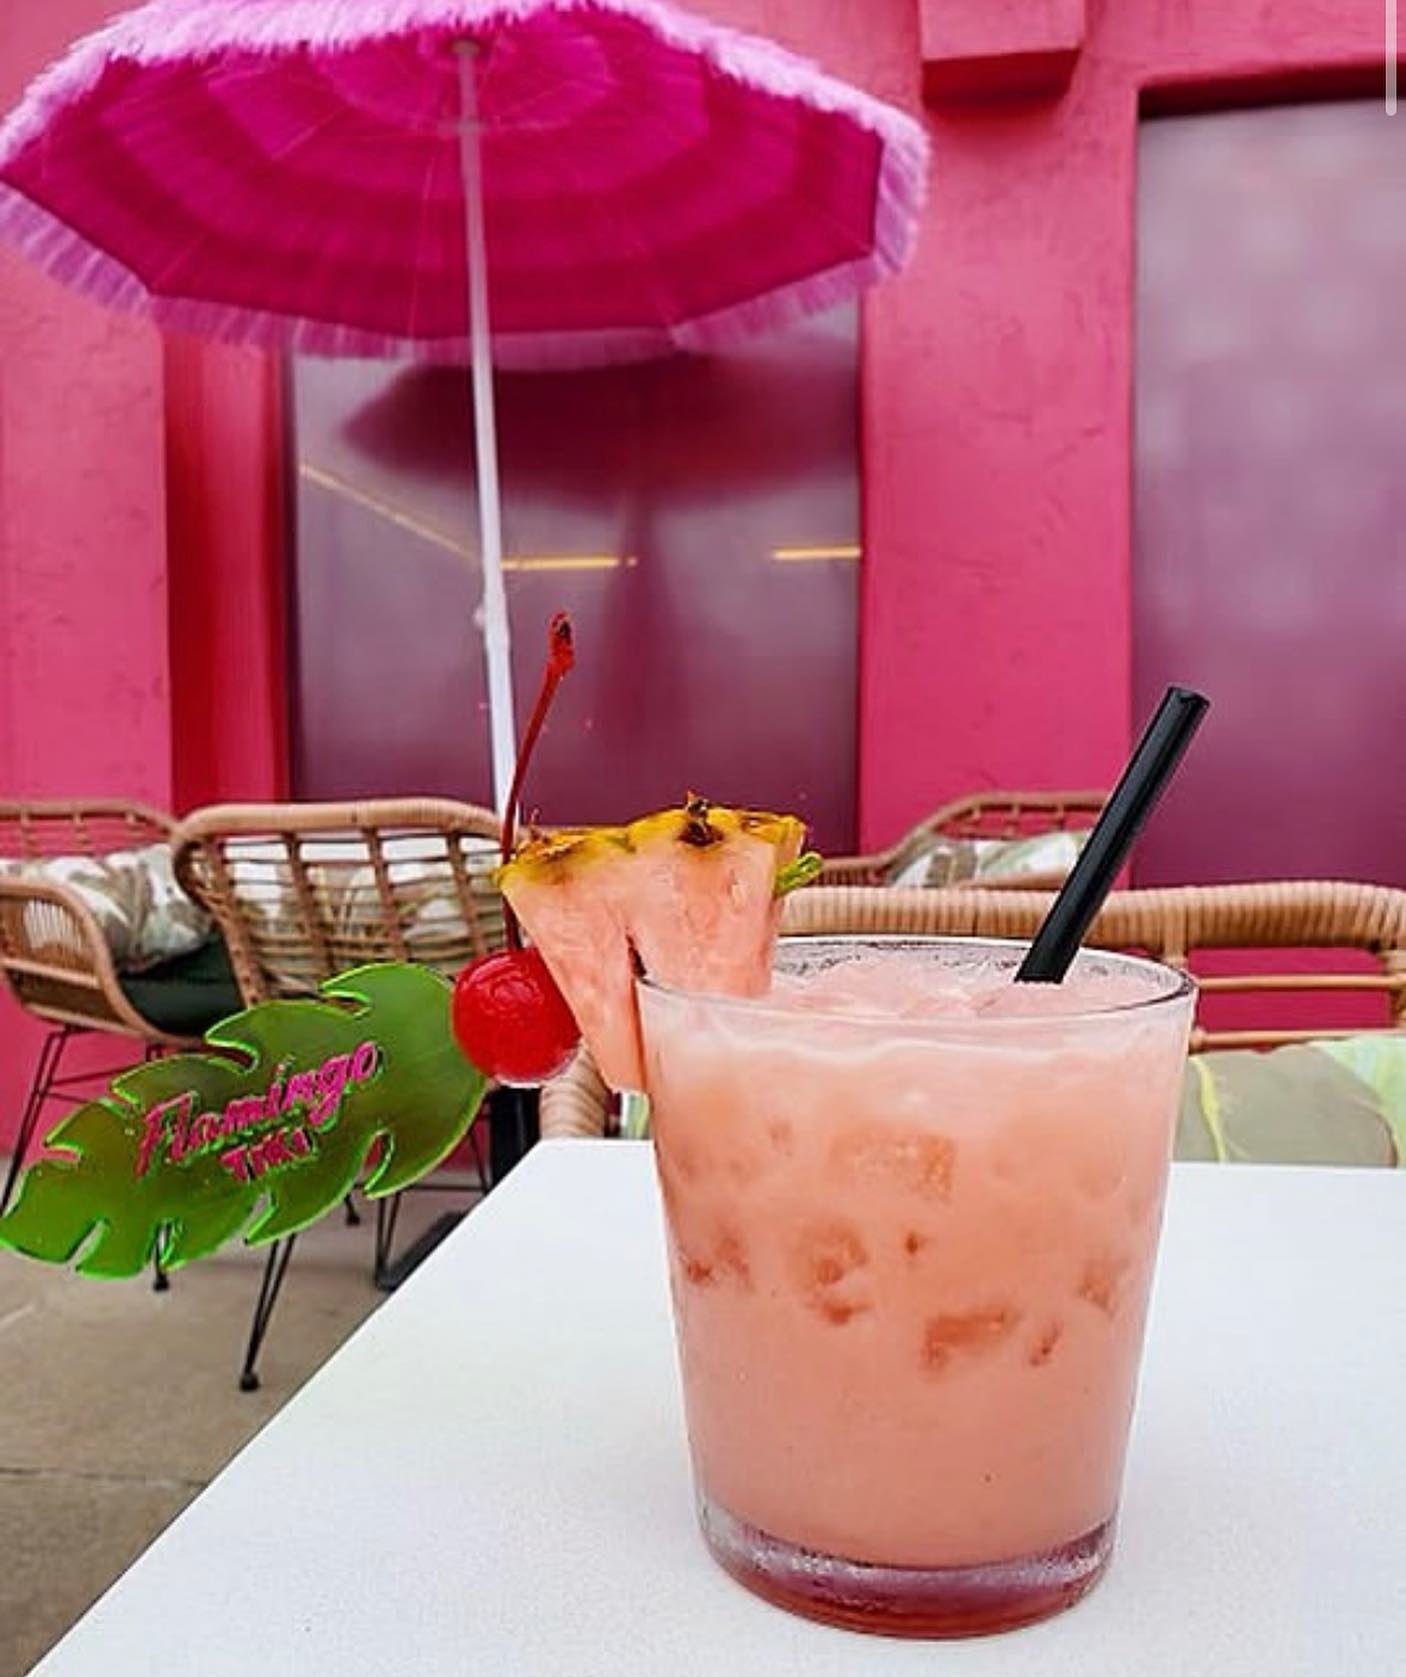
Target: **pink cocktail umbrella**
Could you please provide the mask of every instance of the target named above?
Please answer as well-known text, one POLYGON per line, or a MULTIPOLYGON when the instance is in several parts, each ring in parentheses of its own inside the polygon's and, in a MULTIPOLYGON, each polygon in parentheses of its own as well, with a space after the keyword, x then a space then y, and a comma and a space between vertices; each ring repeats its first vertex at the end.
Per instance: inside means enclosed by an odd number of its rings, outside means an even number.
POLYGON ((515 734, 502 561, 491 366, 593 365, 719 345, 839 302, 903 264, 912 240, 926 169, 926 142, 916 122, 765 41, 740 35, 653 0, 156 0, 85 39, 37 81, 0 131, 0 234, 58 277, 98 298, 219 339, 322 354, 469 358, 472 366, 494 781, 501 806, 512 777, 515 734))

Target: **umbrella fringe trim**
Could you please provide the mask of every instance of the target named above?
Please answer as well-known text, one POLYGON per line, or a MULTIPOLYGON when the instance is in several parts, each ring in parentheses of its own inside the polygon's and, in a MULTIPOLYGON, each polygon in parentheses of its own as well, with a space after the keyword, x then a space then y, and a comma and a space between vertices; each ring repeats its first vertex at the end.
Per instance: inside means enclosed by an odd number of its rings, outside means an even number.
MULTIPOLYGON (((450 362, 466 361, 470 349, 468 337, 422 341, 372 333, 356 328, 208 301, 152 293, 134 272, 61 219, 0 181, 0 237, 52 277, 100 304, 148 317, 158 325, 245 346, 323 356, 358 356, 450 362)), ((494 333, 493 362, 501 369, 573 369, 649 360, 679 351, 705 351, 740 342, 757 333, 781 328, 851 299, 868 284, 900 269, 915 235, 914 201, 923 184, 906 167, 906 159, 885 154, 876 209, 875 247, 869 254, 703 316, 671 325, 582 332, 494 333)))
POLYGON ((524 20, 539 12, 596 11, 635 20, 667 44, 700 57, 729 78, 780 98, 801 100, 818 110, 845 115, 877 135, 888 153, 901 153, 907 172, 923 179, 929 146, 923 126, 907 113, 824 72, 811 61, 775 43, 689 15, 656 0, 381 0, 373 10, 362 0, 283 0, 260 11, 214 3, 178 9, 159 0, 119 17, 79 42, 32 83, 24 98, 0 128, 0 168, 39 137, 55 114, 95 88, 111 61, 120 60, 151 65, 217 56, 229 51, 277 53, 302 46, 351 47, 418 29, 451 31, 524 20), (155 39, 150 32, 153 21, 161 25, 155 39))

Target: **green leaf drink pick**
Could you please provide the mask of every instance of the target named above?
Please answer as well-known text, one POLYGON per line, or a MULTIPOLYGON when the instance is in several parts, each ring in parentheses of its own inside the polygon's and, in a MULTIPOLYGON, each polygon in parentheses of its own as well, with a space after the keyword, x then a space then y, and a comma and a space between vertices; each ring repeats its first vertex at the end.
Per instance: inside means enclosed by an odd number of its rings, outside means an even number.
POLYGON ((157 1260, 170 1270, 210 1254, 241 1232, 251 1246, 296 1233, 338 1204, 371 1166, 362 1187, 372 1197, 396 1193, 439 1165, 466 1134, 479 1109, 487 1079, 463 1057, 449 1030, 449 984, 418 965, 387 963, 359 968, 324 983, 320 999, 269 1001, 235 1015, 206 1032, 210 1052, 178 1055, 141 1065, 115 1079, 108 1093, 74 1110, 47 1136, 45 1156, 25 1169, 12 1209, 0 1220, 0 1244, 43 1261, 74 1264, 84 1276, 133 1277, 157 1260))

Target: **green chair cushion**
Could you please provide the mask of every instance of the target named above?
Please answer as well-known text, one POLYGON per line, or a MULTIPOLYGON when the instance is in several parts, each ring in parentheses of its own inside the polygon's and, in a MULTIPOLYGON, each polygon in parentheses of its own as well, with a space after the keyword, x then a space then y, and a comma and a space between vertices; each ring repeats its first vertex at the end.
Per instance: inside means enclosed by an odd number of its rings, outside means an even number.
POLYGON ((1406 1032, 1382 1031, 1262 1051, 1236 1050, 1205 1052, 1188 1060, 1176 1141, 1176 1156, 1183 1159, 1246 1162, 1396 1166, 1406 1160, 1406 1032))
POLYGON ((139 1014, 158 1028, 171 1034, 197 1037, 216 1022, 242 1010, 243 1003, 223 941, 216 936, 192 952, 175 957, 137 974, 124 974, 119 978, 125 995, 139 1014))

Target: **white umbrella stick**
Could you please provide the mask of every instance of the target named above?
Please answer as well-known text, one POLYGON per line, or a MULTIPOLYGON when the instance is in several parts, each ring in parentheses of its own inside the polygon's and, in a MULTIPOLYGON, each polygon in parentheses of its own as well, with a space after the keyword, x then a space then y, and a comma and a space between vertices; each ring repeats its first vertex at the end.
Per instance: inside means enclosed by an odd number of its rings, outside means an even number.
POLYGON ((501 505, 498 467, 480 134, 474 46, 465 42, 459 57, 461 94, 460 150, 465 198, 469 312, 483 591, 483 632, 488 679, 489 715, 495 804, 500 814, 504 813, 515 771, 516 733, 511 667, 511 641, 502 563, 501 505))

